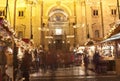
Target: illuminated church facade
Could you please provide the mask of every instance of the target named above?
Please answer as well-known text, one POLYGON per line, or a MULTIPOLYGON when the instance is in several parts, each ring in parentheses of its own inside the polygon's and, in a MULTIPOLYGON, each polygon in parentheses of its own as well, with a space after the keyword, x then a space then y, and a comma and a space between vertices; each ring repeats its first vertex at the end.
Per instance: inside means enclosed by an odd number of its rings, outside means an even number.
POLYGON ((64 49, 64 46, 67 50, 71 47, 81 46, 85 44, 88 40, 93 40, 98 41, 104 38, 110 31, 114 24, 118 19, 117 1, 109 0, 62 0, 64 1, 58 0, 11 0, 5 1, 7 0, 2 0, 0 4, 0 16, 6 17, 9 22, 10 20, 11 27, 15 30, 17 38, 27 39, 31 39, 33 40, 35 45, 37 46, 41 45, 47 50, 51 48, 60 49, 64 49))

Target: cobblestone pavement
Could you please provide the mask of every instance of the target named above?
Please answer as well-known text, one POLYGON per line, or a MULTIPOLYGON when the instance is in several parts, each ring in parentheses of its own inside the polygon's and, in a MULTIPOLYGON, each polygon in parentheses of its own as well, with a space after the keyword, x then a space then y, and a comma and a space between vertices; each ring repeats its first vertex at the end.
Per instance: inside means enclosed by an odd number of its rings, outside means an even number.
MULTIPOLYGON (((52 71, 54 70, 47 69, 49 70, 44 71, 40 69, 39 72, 35 72, 30 74, 30 81, 120 81, 120 76, 118 76, 114 73, 116 72, 108 72, 104 74, 97 74, 90 70, 88 70, 88 74, 90 75, 87 76, 85 75, 84 68, 79 66, 78 67, 62 68, 57 68, 59 69, 52 71)), ((12 69, 14 68, 10 67, 9 67, 7 72, 10 76, 12 79, 12 69)))
POLYGON ((103 74, 97 74, 90 70, 88 70, 88 74, 90 75, 87 76, 85 75, 84 68, 80 67, 73 67, 71 68, 58 68, 58 69, 54 71, 48 70, 46 72, 42 72, 42 70, 39 71, 39 72, 31 74, 31 76, 30 81, 120 81, 120 77, 117 76, 114 72, 110 73, 110 72, 103 74))
POLYGON ((120 77, 116 76, 112 76, 114 75, 110 76, 78 76, 64 77, 41 77, 43 78, 37 77, 35 79, 35 77, 30 80, 33 81, 120 81, 120 77))

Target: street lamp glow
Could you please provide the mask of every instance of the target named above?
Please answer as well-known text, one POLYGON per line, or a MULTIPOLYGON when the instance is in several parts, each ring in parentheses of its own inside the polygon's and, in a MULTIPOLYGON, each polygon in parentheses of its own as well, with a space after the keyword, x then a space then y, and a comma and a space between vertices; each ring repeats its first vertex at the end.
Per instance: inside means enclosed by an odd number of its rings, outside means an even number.
POLYGON ((82 27, 85 27, 85 24, 82 24, 82 27))
POLYGON ((73 28, 76 28, 76 25, 74 25, 73 28))
POLYGON ((51 44, 51 41, 47 42, 50 44, 51 44))
POLYGON ((70 41, 67 41, 67 43, 70 43, 70 41))

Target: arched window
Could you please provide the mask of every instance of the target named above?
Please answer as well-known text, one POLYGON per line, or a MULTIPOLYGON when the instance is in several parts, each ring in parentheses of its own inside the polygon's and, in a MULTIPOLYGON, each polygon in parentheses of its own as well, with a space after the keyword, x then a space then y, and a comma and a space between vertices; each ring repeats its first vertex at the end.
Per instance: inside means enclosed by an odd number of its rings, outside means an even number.
POLYGON ((99 38, 100 37, 99 34, 99 30, 95 30, 95 38, 99 38))

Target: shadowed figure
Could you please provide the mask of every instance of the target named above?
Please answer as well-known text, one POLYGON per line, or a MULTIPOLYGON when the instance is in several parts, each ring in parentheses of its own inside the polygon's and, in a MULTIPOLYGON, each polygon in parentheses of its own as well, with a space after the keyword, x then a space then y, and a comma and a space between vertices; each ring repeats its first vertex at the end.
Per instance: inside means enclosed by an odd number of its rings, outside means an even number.
POLYGON ((89 62, 89 56, 86 54, 85 54, 83 59, 84 63, 85 71, 85 75, 88 75, 88 71, 87 73, 89 62))
POLYGON ((32 62, 32 58, 31 54, 29 54, 28 50, 26 50, 24 56, 22 60, 21 67, 20 68, 23 73, 22 77, 23 75, 23 78, 26 78, 22 81, 29 81, 29 75, 30 67, 32 62))
POLYGON ((98 73, 99 71, 100 59, 101 57, 98 51, 95 51, 95 52, 93 56, 93 63, 95 68, 95 72, 98 73))

